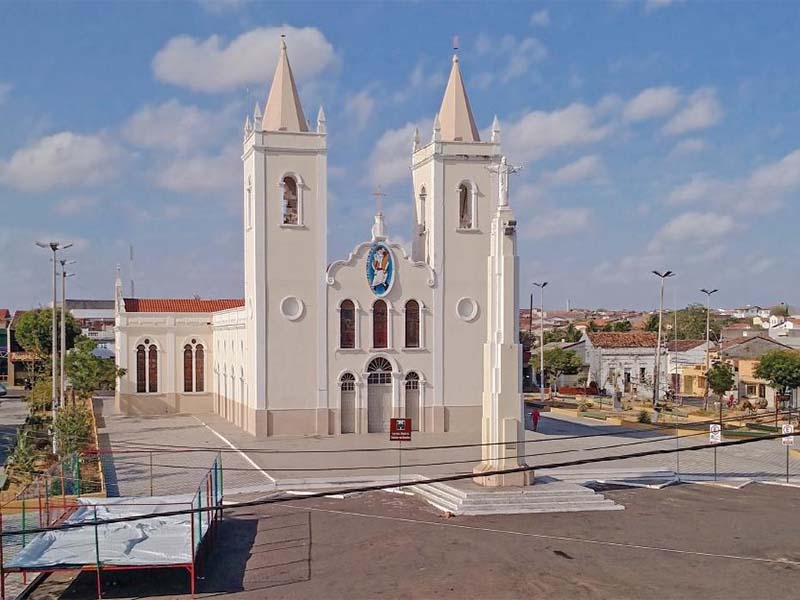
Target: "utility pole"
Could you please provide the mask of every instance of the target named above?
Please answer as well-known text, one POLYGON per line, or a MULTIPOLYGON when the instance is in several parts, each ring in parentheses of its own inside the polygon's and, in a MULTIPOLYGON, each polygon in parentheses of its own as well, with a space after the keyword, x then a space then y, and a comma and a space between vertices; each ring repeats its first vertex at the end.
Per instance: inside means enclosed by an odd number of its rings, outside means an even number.
POLYGON ((545 281, 541 283, 534 282, 533 285, 540 289, 540 391, 541 401, 545 402, 544 381, 544 289, 549 282, 545 281))
MULTIPOLYGON (((41 242, 37 241, 36 245, 42 248, 49 249, 53 252, 53 300, 52 304, 51 353, 51 362, 52 392, 51 396, 53 416, 53 423, 55 424, 57 413, 58 396, 57 393, 57 362, 58 358, 57 339, 57 321, 56 317, 57 301, 57 251, 69 249, 73 244, 67 244, 62 246, 59 242, 54 241, 48 242, 41 242)), ((53 441, 53 453, 58 454, 58 446, 54 428, 53 441)))
MULTIPOLYGON (((706 309, 707 307, 706 329, 706 349, 705 374, 704 397, 704 410, 708 409, 709 384, 708 379, 708 373, 710 369, 710 296, 719 290, 715 288, 710 290, 704 288, 700 290, 700 291, 707 295, 706 309)), ((721 420, 721 400, 720 398, 720 422, 721 420)))
POLYGON ((66 278, 74 275, 74 273, 66 273, 66 265, 75 263, 77 261, 60 259, 61 270, 62 286, 61 319, 61 335, 60 354, 61 358, 60 365, 60 395, 59 408, 64 408, 66 401, 65 371, 66 353, 66 328, 65 324, 66 310, 66 278))
POLYGON ((672 271, 668 270, 663 273, 654 270, 651 272, 660 278, 660 300, 658 324, 657 343, 655 357, 653 395, 653 406, 658 405, 659 395, 660 373, 661 351, 662 327, 665 280, 675 275, 672 271))

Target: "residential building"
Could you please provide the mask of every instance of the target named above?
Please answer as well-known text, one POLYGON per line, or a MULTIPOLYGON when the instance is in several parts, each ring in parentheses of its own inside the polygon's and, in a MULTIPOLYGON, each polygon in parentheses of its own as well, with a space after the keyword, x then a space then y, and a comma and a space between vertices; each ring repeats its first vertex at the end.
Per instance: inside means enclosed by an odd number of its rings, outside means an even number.
MULTIPOLYGON (((657 337, 653 332, 634 331, 632 332, 585 332, 582 340, 584 344, 585 360, 589 367, 587 383, 595 382, 599 388, 611 393, 618 391, 641 398, 652 398, 657 337)), ((660 388, 662 392, 666 390, 667 370, 666 349, 662 347, 662 354, 660 370, 660 388)))
POLYGON ((0 308, 0 382, 4 382, 7 381, 8 371, 8 355, 9 351, 8 346, 8 331, 11 320, 11 315, 9 310, 4 308, 0 308))
POLYGON ((99 348, 114 351, 115 300, 73 299, 68 298, 66 302, 66 308, 81 329, 81 334, 95 341, 99 348))
MULTIPOLYGON (((766 336, 757 336, 733 340, 721 344, 719 352, 719 359, 729 362, 734 368, 736 385, 735 390, 739 398, 746 399, 756 404, 760 401, 765 401, 767 407, 774 408, 775 402, 776 390, 765 380, 759 378, 754 374, 760 359, 766 352, 773 350, 792 350, 790 346, 778 342, 766 336)), ((795 389, 792 394, 796 398, 797 394, 795 389)))
POLYGON ((679 396, 703 396, 705 387, 706 340, 671 340, 666 343, 667 360, 670 385, 679 396))

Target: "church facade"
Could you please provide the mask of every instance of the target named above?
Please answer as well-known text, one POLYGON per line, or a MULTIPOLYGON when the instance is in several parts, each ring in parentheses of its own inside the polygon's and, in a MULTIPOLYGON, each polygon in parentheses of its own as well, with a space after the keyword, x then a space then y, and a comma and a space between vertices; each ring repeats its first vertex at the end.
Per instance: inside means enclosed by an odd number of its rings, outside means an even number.
POLYGON ((409 142, 413 213, 411 249, 392 242, 381 212, 376 213, 369 237, 340 260, 329 262, 327 254, 327 143, 325 114, 320 108, 313 131, 304 115, 284 43, 263 114, 259 105, 244 124, 243 175, 244 298, 218 300, 125 298, 119 276, 116 285, 116 353, 118 366, 127 371, 118 381, 116 396, 119 410, 131 414, 197 413, 214 412, 254 435, 338 435, 388 431, 390 417, 410 417, 415 431, 481 431, 501 392, 507 396, 506 427, 521 428, 521 354, 518 343, 516 222, 508 204, 508 166, 500 151, 500 133, 496 118, 488 141, 481 141, 455 55, 442 104, 425 142, 417 131, 409 142))

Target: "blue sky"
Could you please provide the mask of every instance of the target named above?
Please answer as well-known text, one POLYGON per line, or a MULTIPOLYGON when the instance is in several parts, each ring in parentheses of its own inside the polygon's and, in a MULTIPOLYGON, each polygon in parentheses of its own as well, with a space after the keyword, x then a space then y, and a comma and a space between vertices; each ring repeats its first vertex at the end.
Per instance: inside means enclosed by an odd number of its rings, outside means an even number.
POLYGON ((328 114, 330 183, 329 258, 335 260, 368 235, 375 206, 370 190, 382 184, 390 233, 404 241, 410 232, 411 196, 408 156, 414 125, 427 137, 449 72, 453 34, 459 35, 462 69, 479 129, 486 131, 497 113, 508 160, 526 167, 512 182, 511 199, 520 223, 521 282, 549 279, 548 306, 651 307, 657 303, 657 282, 650 269, 674 269, 666 300, 680 305, 701 300, 700 287, 718 287, 720 304, 798 302, 796 231, 800 201, 800 6, 793 3, 603 2, 535 3, 261 3, 230 0, 221 2, 123 3, 3 3, 0 27, 0 305, 23 309, 49 299, 48 258, 32 241, 50 237, 75 242, 71 297, 111 297, 116 263, 127 277, 129 244, 134 244, 137 296, 240 297, 242 284, 240 153, 242 123, 256 102, 264 104, 277 53, 279 33, 285 33, 306 116, 313 119, 321 103, 328 114))

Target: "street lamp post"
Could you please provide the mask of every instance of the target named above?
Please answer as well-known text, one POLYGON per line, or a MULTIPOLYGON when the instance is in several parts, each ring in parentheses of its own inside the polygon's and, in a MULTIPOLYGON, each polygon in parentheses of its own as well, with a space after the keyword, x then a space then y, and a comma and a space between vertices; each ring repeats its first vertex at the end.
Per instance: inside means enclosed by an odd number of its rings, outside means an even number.
POLYGON ((540 289, 540 391, 541 401, 545 402, 544 381, 544 294, 544 289, 549 282, 545 281, 540 283, 533 282, 533 285, 540 289))
MULTIPOLYGON (((718 291, 718 289, 708 289, 704 288, 700 290, 707 296, 706 306, 707 310, 706 321, 706 355, 705 374, 704 397, 704 410, 708 410, 709 383, 708 378, 708 374, 710 367, 710 299, 712 294, 718 291)), ((722 411, 720 399, 720 422, 722 411)))
POLYGON ((672 271, 668 270, 662 273, 654 270, 651 272, 660 278, 660 300, 658 326, 657 341, 654 370, 653 403, 654 407, 658 404, 659 396, 660 372, 661 353, 662 325, 664 297, 665 280, 676 275, 672 271))
MULTIPOLYGON (((58 397, 57 390, 57 362, 58 358, 57 341, 57 321, 56 317, 57 297, 57 252, 60 250, 65 250, 72 246, 72 243, 61 246, 60 242, 41 242, 37 241, 36 245, 42 248, 49 249, 53 252, 53 302, 52 306, 51 345, 51 363, 52 391, 51 396, 53 415, 53 422, 55 423, 57 412, 58 397)), ((53 451, 56 455, 58 451, 58 446, 56 437, 54 432, 53 439, 53 451)))
POLYGON ((62 288, 61 299, 62 297, 61 308, 61 325, 60 354, 61 358, 60 365, 60 373, 59 408, 64 408, 66 401, 65 373, 66 351, 66 328, 65 324, 66 310, 66 278, 76 274, 66 272, 66 265, 73 264, 77 261, 61 259, 60 262, 61 268, 62 288))

